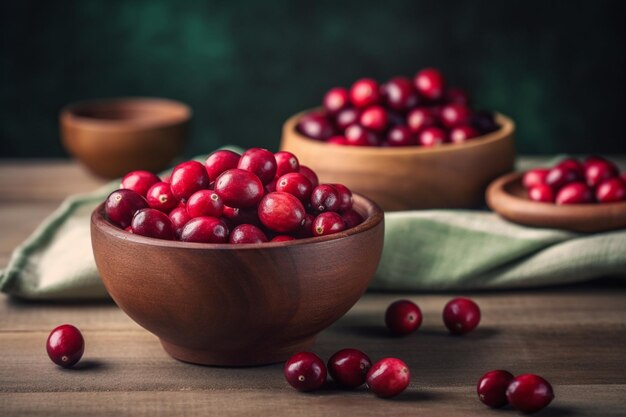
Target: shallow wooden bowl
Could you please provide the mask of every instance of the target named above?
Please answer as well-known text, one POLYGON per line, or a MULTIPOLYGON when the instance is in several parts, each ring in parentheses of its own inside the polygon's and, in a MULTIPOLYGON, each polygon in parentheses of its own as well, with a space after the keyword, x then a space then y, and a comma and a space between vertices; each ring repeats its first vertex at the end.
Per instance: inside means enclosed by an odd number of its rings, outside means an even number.
POLYGON ((61 137, 66 150, 80 161, 93 173, 104 178, 114 178, 122 176, 132 170, 141 169, 157 172, 162 170, 181 152, 186 138, 191 112, 188 106, 172 100, 149 98, 119 98, 82 102, 70 105, 61 110, 60 117, 61 137))
POLYGON ((329 145, 323 142, 305 137, 296 130, 298 121, 308 110, 292 117, 284 123, 280 148, 294 153, 301 163, 314 169, 322 182, 340 183, 376 201, 385 211, 439 208, 471 208, 484 204, 484 192, 490 181, 513 169, 515 154, 513 137, 515 128, 513 121, 502 115, 497 115, 497 122, 502 126, 499 130, 459 145, 446 144, 436 148, 411 147, 393 148, 378 148, 329 145))
POLYGON ((533 202, 527 198, 527 193, 522 183, 523 173, 517 172, 503 176, 494 181, 488 188, 486 197, 489 207, 501 216, 513 222, 529 226, 560 229, 578 232, 598 232, 622 228, 626 228, 626 202, 603 204, 586 204, 561 206, 550 203, 533 202))
POLYGON ((283 361, 296 352, 307 349, 313 342, 316 334, 344 315, 362 295, 374 274, 382 252, 384 227, 383 212, 376 204, 359 195, 354 195, 354 208, 366 218, 362 224, 338 234, 286 242, 241 245, 188 243, 159 240, 131 234, 115 227, 104 218, 102 204, 95 210, 91 219, 91 232, 93 251, 100 276, 111 297, 136 322, 159 337, 165 350, 176 359, 199 364, 230 366, 249 366, 283 361))

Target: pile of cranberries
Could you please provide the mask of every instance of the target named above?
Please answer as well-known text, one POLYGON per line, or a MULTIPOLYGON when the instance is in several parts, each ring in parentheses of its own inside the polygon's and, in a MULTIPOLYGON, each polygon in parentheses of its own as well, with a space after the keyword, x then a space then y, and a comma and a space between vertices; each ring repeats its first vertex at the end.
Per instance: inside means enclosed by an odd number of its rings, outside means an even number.
POLYGON ((554 398, 554 393, 551 384, 546 380, 540 376, 533 374, 524 374, 514 377, 510 372, 503 370, 494 370, 487 373, 481 377, 477 385, 477 391, 480 401, 492 408, 499 408, 509 404, 514 408, 525 413, 531 413, 536 412, 546 407, 554 398))
POLYGON ((298 122, 297 128, 299 132, 310 138, 337 145, 398 147, 403 146, 416 146, 433 147, 446 143, 459 144, 499 128, 491 112, 470 110, 469 97, 465 91, 457 88, 447 87, 444 77, 438 69, 426 68, 418 72, 412 80, 401 76, 395 77, 382 85, 370 78, 359 79, 348 89, 340 87, 331 88, 323 97, 323 109, 305 114, 298 122))
POLYGON ((570 158, 564 160, 551 168, 537 168, 526 172, 523 177, 523 185, 527 190, 529 199, 536 202, 555 203, 559 205, 599 203, 608 203, 626 201, 626 173, 620 174, 618 167, 612 162, 600 156, 590 156, 582 162, 576 159, 570 158))
POLYGON ((106 216, 110 222, 132 233, 154 238, 190 242, 243 244, 284 241, 333 234, 355 226, 363 221, 362 216, 352 208, 352 192, 343 184, 320 184, 314 170, 300 165, 296 155, 283 151, 273 153, 265 149, 251 148, 240 155, 228 150, 219 150, 211 154, 204 164, 196 161, 186 161, 176 166, 168 180, 146 171, 132 171, 122 179, 121 188, 111 193, 106 200, 104 207, 106 216))

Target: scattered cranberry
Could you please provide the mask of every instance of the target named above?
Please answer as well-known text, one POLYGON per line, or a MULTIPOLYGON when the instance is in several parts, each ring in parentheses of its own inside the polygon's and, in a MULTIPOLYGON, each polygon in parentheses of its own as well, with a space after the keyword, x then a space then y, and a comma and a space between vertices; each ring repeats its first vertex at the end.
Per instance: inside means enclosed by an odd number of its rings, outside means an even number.
POLYGON ((399 300, 394 302, 387 308, 385 316, 385 322, 390 331, 395 335, 400 336, 407 335, 417 330, 420 326, 422 322, 422 313, 419 307, 414 303, 409 300, 399 300))
POLYGON ((388 107, 395 110, 402 111, 407 110, 415 106, 419 100, 411 80, 405 77, 395 77, 386 83, 382 88, 383 97, 388 107))
POLYGON ((423 129, 419 136, 418 140, 420 145, 426 147, 435 147, 440 145, 444 143, 446 139, 446 134, 442 129, 435 127, 429 127, 424 129, 423 129))
POLYGON ((601 183, 596 189, 596 198, 598 202, 602 203, 617 202, 626 200, 626 182, 619 177, 615 177, 607 180, 601 183))
POLYGON ((556 196, 556 205, 584 204, 592 203, 594 198, 593 191, 589 186, 582 182, 573 182, 565 185, 559 190, 556 196))
POLYGON ((241 208, 246 208, 255 206, 261 199, 264 193, 263 185, 260 179, 253 173, 242 169, 232 169, 224 172, 219 176, 215 182, 215 192, 219 195, 226 206, 241 208))
POLYGON ((545 185, 546 178, 550 170, 542 168, 537 168, 527 171, 523 176, 523 180, 522 180, 524 188, 530 188, 537 185, 545 185))
POLYGON ((335 114, 344 109, 348 107, 350 103, 349 94, 345 88, 337 87, 328 91, 324 96, 323 101, 323 105, 326 111, 330 114, 335 114))
POLYGON ((354 124, 345 129, 345 136, 347 145, 352 146, 378 146, 378 140, 375 134, 362 126, 358 124, 354 124))
POLYGON ((598 186, 599 184, 608 179, 618 176, 619 172, 617 168, 614 164, 609 161, 605 160, 595 160, 587 163, 585 169, 584 167, 584 172, 587 184, 592 187, 598 186))
POLYGON ((310 168, 306 166, 302 165, 300 165, 299 173, 300 173, 309 179, 313 188, 317 187, 319 184, 319 180, 315 172, 310 168))
POLYGON ((173 240, 175 236, 174 228, 168 215, 158 210, 151 208, 145 208, 136 212, 131 222, 132 232, 135 234, 160 239, 169 240, 173 240))
POLYGON ((171 188, 170 183, 164 182, 158 182, 150 187, 146 194, 146 199, 150 207, 159 210, 163 212, 168 213, 179 205, 180 201, 175 196, 171 188))
POLYGON ((321 184, 313 189, 311 196, 311 202, 313 209, 319 212, 330 211, 338 211, 342 203, 340 199, 339 193, 336 188, 328 184, 321 184))
POLYGON ((481 316, 480 310, 477 304, 472 300, 465 298, 455 298, 447 303, 443 311, 443 319, 446 326, 452 334, 459 335, 467 333, 475 329, 479 324, 481 316))
POLYGON ((367 374, 372 365, 370 358, 364 353, 356 349, 347 348, 339 351, 332 355, 328 362, 327 368, 330 375, 335 382, 341 387, 351 389, 358 387, 365 383, 367 374))
POLYGON ((268 241, 267 237, 263 231, 259 228, 253 225, 249 224, 241 224, 233 229, 229 237, 229 242, 234 244, 255 243, 263 243, 268 241))
POLYGON ((387 134, 386 141, 387 145, 392 147, 407 146, 413 146, 417 144, 416 138, 408 127, 404 126, 394 126, 389 130, 387 134))
POLYGON ((508 404, 508 401, 506 391, 514 377, 512 374, 504 370, 495 370, 488 372, 481 377, 477 385, 477 391, 480 401, 492 408, 499 408, 508 404))
POLYGON ((534 413, 546 407, 554 398, 554 393, 551 384, 546 380, 538 375, 530 374, 524 374, 515 377, 509 385, 506 391, 506 395, 509 403, 516 409, 525 413, 534 413))
POLYGON ((555 199, 555 195, 553 190, 550 186, 543 184, 535 185, 528 189, 528 196, 530 200, 538 202, 554 203, 555 199))
POLYGON ((104 206, 106 217, 112 222, 122 228, 130 226, 133 216, 138 210, 149 207, 147 201, 140 195, 134 191, 127 189, 120 189, 112 192, 106 199, 104 206))
POLYGON ((270 193, 263 197, 258 207, 258 215, 261 222, 264 226, 273 231, 281 233, 290 232, 295 230, 302 225, 306 212, 300 200, 291 194, 283 192, 270 193))
POLYGON ((200 190, 190 196, 186 204, 186 208, 188 213, 192 218, 204 216, 215 217, 220 217, 222 214, 224 205, 219 195, 214 190, 200 190))
POLYGON ((388 398, 396 396, 403 392, 408 387, 410 380, 410 372, 408 367, 402 360, 395 358, 384 358, 374 364, 367 373, 366 380, 368 387, 378 396, 384 398, 388 398))
POLYGON ((342 218, 338 213, 334 212, 325 212, 318 215, 314 220, 312 226, 313 236, 320 236, 332 234, 337 233, 345 229, 345 224, 342 218))
POLYGON ((311 138, 319 140, 325 140, 334 135, 335 131, 329 119, 323 114, 315 112, 317 113, 310 113, 305 115, 299 120, 297 128, 303 134, 311 138))
POLYGON ((277 180, 276 187, 276 191, 282 192, 286 192, 293 195, 304 203, 309 201, 313 188, 311 183, 307 177, 301 173, 292 172, 282 176, 277 180))
POLYGON ((190 242, 213 243, 226 243, 228 240, 228 231, 223 222, 216 218, 212 217, 196 217, 186 223, 181 232, 180 239, 181 241, 190 242))
POLYGON ((135 192, 144 197, 145 197, 147 192, 150 187, 156 183, 161 181, 158 176, 151 172, 143 170, 137 170, 129 173, 125 175, 122 179, 121 184, 121 188, 125 189, 129 189, 135 192))
POLYGON ((227 170, 237 168, 238 162, 239 164, 240 155, 235 152, 228 150, 218 150, 210 154, 205 163, 205 166, 208 174, 211 181, 215 181, 220 174, 227 170))
POLYGON ((84 340, 82 334, 75 326, 68 324, 57 326, 49 335, 46 344, 46 348, 48 355, 53 362, 58 365, 65 368, 69 368, 76 364, 81 358, 84 352, 84 340))
POLYGON ((443 97, 445 90, 445 81, 443 75, 438 70, 431 68, 421 70, 417 73, 414 79, 414 83, 417 90, 421 95, 431 100, 437 100, 443 97))
POLYGON ((300 391, 304 392, 317 390, 322 387, 326 380, 327 374, 327 369, 323 361, 315 354, 308 352, 302 352, 294 355, 285 362, 284 369, 284 374, 287 381, 291 386, 300 391))
POLYGON ((378 104, 380 99, 379 86, 377 82, 372 79, 364 78, 355 82, 352 86, 349 93, 352 104, 358 108, 363 108, 371 105, 378 104))
POLYGON ((385 109, 379 105, 376 105, 365 108, 361 114, 360 119, 360 124, 367 129, 379 132, 384 131, 387 127, 389 122, 388 115, 385 109))
POLYGON ((407 116, 407 125, 410 130, 416 133, 421 131, 426 128, 431 127, 436 125, 436 119, 431 109, 424 107, 419 107, 412 110, 407 116))
POLYGON ((259 148, 250 148, 242 154, 237 167, 239 169, 249 171, 256 175, 261 181, 265 185, 275 178, 277 171, 277 161, 273 153, 265 149, 259 148))

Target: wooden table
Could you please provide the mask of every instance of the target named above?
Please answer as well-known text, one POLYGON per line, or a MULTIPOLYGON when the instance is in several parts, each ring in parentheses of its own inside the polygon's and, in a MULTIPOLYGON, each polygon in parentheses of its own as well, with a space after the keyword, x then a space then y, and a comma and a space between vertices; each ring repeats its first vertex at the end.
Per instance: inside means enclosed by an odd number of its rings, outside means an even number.
MULTIPOLYGON (((514 373, 540 373, 554 384, 557 399, 538 416, 626 416, 626 284, 605 280, 589 284, 548 289, 470 293, 483 309, 483 321, 476 331, 464 337, 449 337, 441 322, 441 309, 452 294, 391 294, 369 293, 342 319, 319 336, 313 350, 325 359, 343 346, 362 349, 375 359, 394 355, 407 361, 413 375, 409 389, 394 400, 377 399, 363 388, 349 392, 328 389, 312 394, 297 393, 284 382, 281 365, 233 369, 196 366, 174 361, 163 351, 156 337, 139 327, 112 303, 52 303, 16 301, 0 295, 0 416, 174 415, 335 416, 393 416, 398 415, 461 416, 518 415, 514 411, 489 410, 476 399, 475 383, 488 370, 504 368, 514 373), (78 369, 64 370, 52 364, 45 353, 45 339, 52 328, 67 321, 81 328, 86 340, 86 353, 78 369), (401 296, 415 300, 422 307, 426 320, 418 333, 404 338, 390 338, 382 325, 385 306, 401 296)), ((0 161, 0 266, 5 266, 12 250, 70 193, 88 191, 101 184, 73 163, 61 161, 5 161, 0 161)))

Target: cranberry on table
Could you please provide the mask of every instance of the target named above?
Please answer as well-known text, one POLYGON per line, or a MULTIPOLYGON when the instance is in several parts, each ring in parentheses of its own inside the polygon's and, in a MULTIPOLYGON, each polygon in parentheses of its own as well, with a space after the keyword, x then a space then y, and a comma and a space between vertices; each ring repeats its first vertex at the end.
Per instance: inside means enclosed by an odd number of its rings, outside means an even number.
POLYGON ((148 237, 167 240, 172 240, 176 237, 172 223, 168 215, 158 210, 151 208, 145 208, 136 212, 131 222, 132 232, 135 234, 148 237))
POLYGON ((417 105, 418 101, 418 96, 411 80, 405 77, 394 77, 381 87, 382 94, 385 104, 390 108, 399 111, 405 111, 417 105))
POLYGON ((150 187, 156 183, 161 181, 158 176, 151 172, 143 170, 135 170, 137 171, 132 171, 124 176, 121 182, 121 188, 125 189, 129 189, 136 192, 145 198, 147 192, 150 187))
POLYGON ((228 150, 217 150, 209 155, 205 163, 205 167, 211 181, 215 181, 220 174, 227 170, 237 168, 240 157, 238 153, 228 150))
POLYGON ((582 180, 581 175, 579 171, 570 167, 557 165, 550 170, 547 175, 545 179, 545 183, 553 188, 557 190, 569 183, 582 180))
POLYGON ((358 122, 360 115, 360 110, 353 108, 348 108, 341 111, 336 115, 335 120, 336 127, 343 131, 349 126, 358 122))
POLYGON ((334 212, 324 212, 315 217, 312 226, 313 236, 320 236, 332 234, 337 233, 345 229, 345 223, 342 218, 338 213, 334 212))
POLYGON ((188 214, 185 206, 179 206, 171 211, 168 216, 170 219, 176 235, 179 239, 182 232, 182 229, 187 222, 193 218, 188 214))
POLYGON ((438 146, 442 144, 446 141, 446 135, 445 131, 439 128, 435 127, 429 127, 422 130, 418 137, 418 141, 421 146, 428 147, 434 147, 438 146))
POLYGON ((341 387, 351 389, 358 387, 365 383, 367 374, 372 365, 370 358, 366 354, 361 351, 356 349, 346 348, 334 353, 329 360, 327 366, 328 372, 334 381, 341 387))
POLYGON ((592 187, 598 186, 599 184, 608 179, 618 176, 619 172, 616 166, 612 162, 605 160, 594 160, 596 161, 591 161, 585 164, 584 173, 587 184, 592 187))
POLYGON ((412 146, 417 145, 417 139, 411 131, 407 126, 393 126, 387 133, 386 140, 386 144, 391 147, 412 146))
POLYGON ((530 200, 537 202, 554 203, 555 199, 555 194, 553 190, 550 186, 543 184, 539 184, 533 186, 528 189, 528 196, 530 200))
POLYGON ((185 224, 181 232, 180 239, 182 241, 189 242, 212 243, 227 243, 229 236, 228 230, 224 223, 215 217, 195 217, 185 224))
POLYGON ((306 176, 298 172, 292 172, 279 177, 276 183, 276 191, 282 192, 286 192, 295 196, 304 203, 309 201, 313 188, 312 184, 306 176))
POLYGON ((598 202, 603 203, 617 202, 626 200, 626 182, 619 177, 617 177, 606 180, 597 186, 595 195, 598 202))
POLYGON ((388 307, 385 314, 385 322, 387 327, 394 335, 401 336, 407 335, 414 332, 420 327, 423 318, 421 310, 416 304, 409 300, 397 300, 388 307))
POLYGON ((251 172, 259 178, 263 184, 266 184, 275 178, 277 171, 277 161, 273 153, 265 149, 259 148, 250 148, 241 155, 237 168, 251 172))
POLYGON ((299 132, 311 138, 319 140, 325 140, 334 135, 335 131, 329 119, 324 114, 317 112, 313 112, 304 115, 298 122, 297 128, 299 132))
POLYGON ((430 108, 423 107, 419 107, 414 109, 409 112, 406 119, 406 123, 409 129, 414 132, 421 132, 424 128, 431 127, 436 125, 436 120, 435 116, 430 108))
POLYGON ((398 395, 404 391, 408 386, 410 382, 410 372, 408 366, 401 360, 397 358, 384 358, 374 364, 367 373, 366 379, 367 385, 374 394, 382 398, 390 398, 398 395))
POLYGON ((379 103, 380 99, 379 85, 375 80, 368 78, 364 78, 356 81, 352 86, 349 92, 350 100, 353 105, 358 108, 362 108, 379 103))
POLYGON ((175 196, 171 188, 170 183, 164 182, 158 182, 150 187, 146 194, 146 199, 150 207, 159 210, 163 212, 168 213, 179 205, 180 201, 175 196))
POLYGON ((475 329, 479 324, 481 317, 481 313, 479 307, 473 300, 466 298, 456 298, 449 301, 444 308, 443 313, 443 319, 444 323, 451 333, 455 335, 461 335, 469 332, 475 329))
POLYGON ((582 182, 573 182, 565 185, 558 191, 555 201, 557 205, 582 204, 593 203, 594 196, 592 188, 582 182))
POLYGON ((554 398, 553 388, 549 382, 540 376, 532 374, 523 374, 514 378, 509 385, 506 391, 506 395, 509 403, 516 409, 525 413, 534 413, 546 407, 554 398))
POLYGON ((113 191, 107 198, 104 205, 105 212, 107 219, 122 228, 127 228, 131 224, 133 216, 138 210, 149 207, 146 199, 134 191, 127 189, 118 189, 120 190, 113 191))
POLYGON ((313 189, 311 196, 310 202, 314 210, 319 212, 330 211, 338 211, 342 203, 340 199, 339 193, 336 188, 329 184, 321 184, 313 189))
POLYGON ((209 189, 210 181, 208 174, 204 165, 196 161, 186 161, 176 166, 172 173, 170 181, 171 189, 178 200, 185 200, 188 198, 195 192, 202 189, 209 189))
POLYGON ((69 368, 76 364, 81 358, 84 352, 84 339, 79 329, 72 325, 68 324, 64 324, 59 326, 52 330, 47 339, 46 348, 48 355, 53 362, 58 365, 65 368, 69 368))
POLYGON ((263 197, 258 206, 258 215, 261 222, 264 226, 273 231, 281 233, 290 232, 299 228, 303 223, 306 212, 300 200, 291 194, 283 192, 272 192, 263 197))
POLYGON ((426 68, 417 73, 414 78, 414 84, 419 94, 428 99, 433 100, 437 100, 443 97, 445 90, 445 80, 442 74, 437 69, 431 68, 426 68))
POLYGON ((277 166, 275 176, 277 178, 288 173, 299 172, 299 162, 297 157, 293 153, 285 151, 279 151, 274 154, 277 166))
POLYGON ((202 216, 215 217, 220 217, 222 214, 224 205, 222 200, 216 192, 212 190, 200 190, 190 196, 186 204, 187 213, 193 218, 202 216))
POLYGON ((477 387, 477 393, 481 402, 490 407, 495 408, 499 408, 508 404, 508 401, 506 391, 514 377, 510 372, 503 370, 493 370, 483 375, 478 382, 477 387))
POLYGON ((300 173, 309 179, 313 188, 317 187, 319 184, 319 180, 316 173, 310 168, 308 166, 300 165, 299 173, 300 173))
POLYGON ((326 380, 327 374, 327 369, 323 361, 315 354, 308 352, 301 352, 294 355, 285 362, 284 369, 284 374, 287 381, 291 386, 300 391, 304 392, 317 390, 322 387, 326 380))
POLYGON ((450 142, 455 144, 459 144, 464 143, 473 138, 479 136, 479 132, 473 127, 468 125, 462 125, 454 127, 450 131, 448 137, 450 142))
POLYGON ((374 105, 364 109, 360 116, 360 125, 368 129, 379 132, 383 131, 387 128, 389 121, 387 111, 382 107, 378 105, 374 105))
POLYGON ((345 129, 344 135, 345 135, 347 145, 352 146, 378 146, 378 140, 377 136, 373 132, 358 124, 353 124, 345 129))
POLYGON ((241 224, 234 228, 230 233, 229 242, 234 244, 255 243, 263 243, 268 241, 268 239, 264 232, 259 228, 253 225, 249 224, 241 224))
POLYGON ((347 89, 339 87, 335 87, 328 91, 324 96, 322 103, 326 111, 330 114, 335 114, 349 106, 350 104, 349 94, 347 89))
POLYGON ((537 185, 544 185, 548 174, 551 169, 543 168, 537 168, 527 171, 523 176, 522 183, 525 188, 530 188, 537 185))
POLYGON ((264 190, 262 182, 256 175, 249 171, 240 169, 232 169, 224 172, 219 176, 215 182, 215 192, 219 195, 226 206, 237 208, 246 208, 255 206, 260 201, 264 194, 264 190))
POLYGON ((456 126, 468 124, 470 121, 471 114, 470 109, 465 106, 457 104, 449 104, 442 107, 441 112, 441 121, 446 127, 451 128, 456 126))
POLYGON ((363 222, 363 218, 356 210, 352 209, 349 209, 341 213, 341 216, 343 220, 346 225, 346 229, 350 229, 350 228, 354 227, 363 222))

